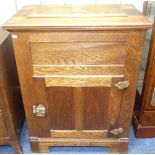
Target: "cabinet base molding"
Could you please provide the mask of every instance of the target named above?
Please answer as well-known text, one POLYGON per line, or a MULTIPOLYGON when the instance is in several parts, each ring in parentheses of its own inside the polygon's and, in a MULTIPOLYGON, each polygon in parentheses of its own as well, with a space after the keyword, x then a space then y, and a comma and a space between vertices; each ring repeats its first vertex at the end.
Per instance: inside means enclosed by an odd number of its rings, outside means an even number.
POLYGON ((49 152, 49 147, 52 146, 104 146, 109 148, 109 152, 112 153, 127 153, 128 151, 128 144, 129 140, 128 138, 112 139, 106 138, 108 139, 92 139, 70 138, 37 138, 31 137, 30 140, 31 148, 32 152, 49 152))
POLYGON ((151 138, 155 136, 155 126, 144 126, 140 124, 138 124, 138 121, 136 116, 134 113, 133 118, 133 122, 132 120, 133 124, 134 130, 136 138, 151 138))

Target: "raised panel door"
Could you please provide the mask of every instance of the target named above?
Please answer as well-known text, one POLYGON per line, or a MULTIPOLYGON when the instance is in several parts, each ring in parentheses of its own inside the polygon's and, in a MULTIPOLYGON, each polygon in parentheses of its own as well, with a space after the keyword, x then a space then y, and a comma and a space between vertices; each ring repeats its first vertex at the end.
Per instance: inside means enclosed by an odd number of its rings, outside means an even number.
MULTIPOLYGON (((63 137, 74 138, 72 137, 84 138, 82 137, 88 138, 92 137, 93 138, 103 138, 110 136, 110 131, 114 129, 119 128, 118 123, 120 111, 121 102, 122 94, 122 90, 119 89, 114 85, 120 81, 123 81, 123 76, 122 78, 118 77, 113 78, 110 80, 111 84, 107 83, 103 86, 97 87, 93 87, 93 83, 90 87, 86 85, 82 87, 60 86, 62 81, 59 81, 59 86, 46 86, 46 78, 39 78, 34 77, 33 80, 34 82, 36 107, 41 104, 45 107, 46 111, 45 116, 38 116, 34 114, 34 117, 37 123, 37 126, 40 126, 42 131, 48 132, 51 136, 51 138, 63 137)), ((43 137, 47 135, 42 132, 40 136, 43 137)), ((104 77, 102 77, 102 81, 104 81, 104 77)), ((63 84, 63 77, 62 82, 63 84)))

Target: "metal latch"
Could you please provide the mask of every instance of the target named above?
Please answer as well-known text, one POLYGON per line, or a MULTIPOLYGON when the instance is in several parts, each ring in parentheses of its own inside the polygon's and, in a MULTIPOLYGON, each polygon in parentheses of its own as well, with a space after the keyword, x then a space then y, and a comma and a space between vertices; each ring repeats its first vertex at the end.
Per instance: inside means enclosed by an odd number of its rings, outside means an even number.
POLYGON ((130 84, 129 81, 121 81, 115 84, 115 86, 119 89, 123 89, 128 88, 130 84))
POLYGON ((41 104, 37 105, 39 106, 34 105, 36 106, 33 106, 33 113, 37 114, 36 115, 36 116, 41 117, 45 117, 46 115, 46 110, 45 106, 44 106, 41 104))
POLYGON ((114 135, 119 135, 123 132, 123 128, 119 128, 117 129, 111 130, 110 133, 114 135))

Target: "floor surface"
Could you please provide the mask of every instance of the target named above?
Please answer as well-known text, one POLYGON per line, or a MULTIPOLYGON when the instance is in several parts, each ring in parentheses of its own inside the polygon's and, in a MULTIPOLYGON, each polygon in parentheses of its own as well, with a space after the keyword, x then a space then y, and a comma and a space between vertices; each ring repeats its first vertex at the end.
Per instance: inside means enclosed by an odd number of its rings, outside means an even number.
MULTIPOLYGON (((141 154, 145 153, 147 154, 154 153, 155 155, 155 138, 154 138, 136 139, 133 132, 133 128, 131 128, 130 137, 129 149, 128 153, 130 154, 134 153, 137 154, 141 154)), ((108 153, 108 149, 103 147, 51 147, 50 153, 55 154, 104 154, 108 153)), ((28 140, 28 133, 26 123, 25 123, 23 128, 21 138, 21 142, 23 149, 24 153, 26 154, 30 154, 31 152, 30 146, 28 140)), ((7 153, 9 154, 14 153, 12 147, 8 146, 0 146, 0 154, 7 153)))

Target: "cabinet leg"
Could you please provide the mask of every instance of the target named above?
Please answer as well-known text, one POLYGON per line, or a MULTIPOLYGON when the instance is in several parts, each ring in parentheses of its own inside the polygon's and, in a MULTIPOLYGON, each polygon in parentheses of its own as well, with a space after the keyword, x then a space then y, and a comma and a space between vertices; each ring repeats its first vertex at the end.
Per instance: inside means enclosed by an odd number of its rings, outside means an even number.
POLYGON ((122 142, 119 144, 117 144, 109 146, 109 152, 112 153, 127 153, 128 151, 128 142, 122 142))
POLYGON ((22 154, 23 152, 22 148, 19 142, 18 141, 14 141, 14 143, 13 141, 11 145, 14 150, 16 154, 22 154))

